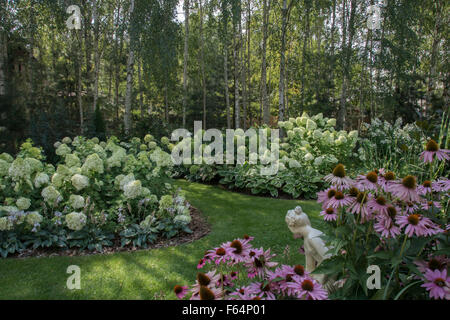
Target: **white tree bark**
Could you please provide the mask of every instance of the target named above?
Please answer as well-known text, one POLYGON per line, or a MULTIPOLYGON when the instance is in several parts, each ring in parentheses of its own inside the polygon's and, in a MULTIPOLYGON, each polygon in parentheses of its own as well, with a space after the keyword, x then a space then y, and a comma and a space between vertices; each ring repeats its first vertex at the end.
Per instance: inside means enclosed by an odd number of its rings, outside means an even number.
POLYGON ((126 87, 125 108, 124 123, 125 135, 129 135, 131 128, 131 105, 133 84, 134 62, 134 52, 132 34, 132 28, 133 28, 131 19, 133 14, 135 1, 131 0, 130 3, 130 20, 129 35, 130 39, 129 48, 129 54, 127 64, 127 78, 126 87))

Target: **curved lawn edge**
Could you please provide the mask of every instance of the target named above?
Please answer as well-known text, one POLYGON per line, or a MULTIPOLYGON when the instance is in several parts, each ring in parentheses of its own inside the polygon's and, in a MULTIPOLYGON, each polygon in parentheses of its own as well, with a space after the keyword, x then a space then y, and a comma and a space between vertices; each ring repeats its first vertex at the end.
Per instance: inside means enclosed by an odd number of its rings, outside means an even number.
POLYGON ((211 232, 201 239, 174 247, 159 248, 147 251, 123 252, 105 255, 75 256, 64 256, 22 259, 0 259, 0 299, 175 299, 172 289, 175 284, 191 284, 197 272, 196 265, 206 250, 219 245, 223 242, 248 234, 255 237, 254 245, 269 248, 278 255, 277 261, 288 264, 304 263, 304 257, 299 252, 302 240, 294 240, 284 221, 286 211, 300 205, 310 217, 313 225, 318 226, 321 222, 317 217, 320 207, 315 201, 286 200, 253 196, 227 191, 214 186, 178 180, 175 184, 185 190, 187 199, 201 212, 211 226, 211 232), (65 285, 69 275, 66 271, 69 265, 78 265, 81 269, 81 290, 68 290, 65 285))

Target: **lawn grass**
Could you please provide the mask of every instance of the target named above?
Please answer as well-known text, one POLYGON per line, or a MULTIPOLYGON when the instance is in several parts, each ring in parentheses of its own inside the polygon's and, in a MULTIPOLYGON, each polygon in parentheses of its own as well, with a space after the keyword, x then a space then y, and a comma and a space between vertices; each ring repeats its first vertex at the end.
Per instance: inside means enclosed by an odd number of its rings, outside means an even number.
POLYGON ((189 201, 203 213, 212 227, 211 234, 197 241, 176 247, 156 249, 144 251, 73 257, 57 257, 10 259, 0 259, 0 299, 175 299, 172 289, 175 284, 191 284, 195 278, 197 263, 206 250, 219 245, 223 242, 248 234, 255 237, 254 246, 269 248, 279 255, 275 261, 291 264, 304 263, 304 258, 298 251, 302 240, 294 240, 284 221, 286 211, 299 205, 308 213, 314 226, 321 223, 317 216, 320 207, 314 201, 282 200, 250 196, 227 191, 217 187, 179 180, 175 183, 184 190, 189 201), (66 270, 69 265, 78 265, 81 269, 81 290, 68 290, 66 286, 67 276, 66 270), (287 245, 290 249, 284 254, 287 245))

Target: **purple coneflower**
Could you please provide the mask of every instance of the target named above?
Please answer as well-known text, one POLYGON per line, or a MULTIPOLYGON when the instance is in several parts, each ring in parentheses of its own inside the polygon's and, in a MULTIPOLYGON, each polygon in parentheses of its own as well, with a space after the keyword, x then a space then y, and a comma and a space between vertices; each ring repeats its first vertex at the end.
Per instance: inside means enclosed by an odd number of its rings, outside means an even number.
POLYGON ((419 214, 412 214, 408 215, 401 215, 396 217, 396 223, 402 228, 406 227, 405 233, 408 237, 412 237, 414 233, 418 237, 422 236, 426 236, 434 234, 439 233, 438 229, 431 220, 419 214))
POLYGON ((335 208, 343 207, 348 205, 352 203, 353 201, 350 197, 346 195, 342 192, 341 191, 337 191, 334 196, 334 197, 329 200, 328 203, 328 207, 335 208))
POLYGON ((222 247, 231 249, 230 250, 230 258, 234 264, 235 263, 243 262, 248 259, 248 255, 252 246, 249 242, 251 240, 239 239, 234 240, 234 241, 223 244, 222 247))
POLYGON ((332 173, 324 177, 324 180, 330 183, 337 188, 341 190, 345 190, 349 188, 350 188, 353 183, 352 179, 346 176, 345 168, 343 164, 339 164, 333 169, 332 173))
POLYGON ((427 180, 422 183, 424 184, 419 185, 417 188, 417 190, 418 194, 422 195, 431 194, 433 190, 432 187, 432 182, 428 180, 427 180))
POLYGON ((429 162, 430 164, 434 159, 435 156, 439 161, 444 160, 449 160, 450 158, 449 154, 450 150, 444 149, 440 149, 438 144, 432 139, 430 139, 426 145, 425 151, 421 153, 420 157, 425 163, 429 162))
POLYGON ((445 269, 441 271, 439 270, 427 270, 424 276, 426 282, 420 286, 426 288, 427 291, 429 291, 430 298, 437 299, 441 299, 450 300, 450 277, 447 276, 447 270, 445 269))
POLYGON ((441 202, 435 201, 425 201, 421 204, 421 208, 424 210, 429 210, 435 208, 440 209, 442 207, 440 203, 441 202))
POLYGON ((335 188, 331 187, 317 193, 318 198, 317 201, 318 203, 322 203, 322 207, 326 207, 330 199, 333 198, 337 191, 335 188))
POLYGON ((395 182, 395 173, 391 171, 388 171, 382 174, 380 169, 380 173, 378 176, 378 183, 385 192, 388 192, 389 188, 390 185, 395 182))
POLYGON ((396 226, 391 218, 383 216, 376 220, 378 221, 374 224, 374 230, 379 233, 380 233, 382 237, 387 238, 396 238, 401 232, 400 233, 400 228, 396 226))
POLYGON ((387 203, 387 202, 386 198, 380 195, 380 196, 377 197, 372 199, 368 202, 368 207, 371 208, 372 212, 378 212, 378 213, 383 215, 387 215, 387 211, 389 206, 387 203))
POLYGON ((183 299, 186 295, 188 291, 188 287, 187 286, 183 286, 177 285, 174 287, 174 291, 178 299, 183 299))
POLYGON ((377 190, 378 186, 377 181, 378 183, 378 175, 375 171, 371 171, 366 175, 359 175, 356 179, 356 187, 362 191, 377 190))
POLYGON ((288 283, 290 287, 295 290, 296 294, 299 299, 312 300, 325 300, 328 298, 328 294, 326 290, 324 290, 322 286, 314 279, 310 278, 306 278, 300 279, 295 277, 292 282, 288 283))
POLYGON ((273 286, 271 282, 253 282, 255 283, 251 283, 248 287, 250 294, 253 294, 261 298, 265 298, 265 300, 274 300, 276 299, 274 293, 272 292, 273 288, 273 286))
POLYGON ((389 187, 389 191, 396 197, 403 201, 408 202, 419 202, 420 198, 417 192, 417 186, 415 177, 409 175, 403 178, 401 182, 393 184, 389 187))
MULTIPOLYGON (((221 292, 220 289, 216 288, 216 285, 220 279, 220 274, 216 274, 216 273, 215 269, 205 274, 201 272, 197 273, 196 283, 193 286, 192 291, 191 289, 192 295, 191 300, 197 300, 201 299, 200 293, 202 287, 208 288, 213 291, 214 296, 218 296, 221 292)), ((205 294, 209 293, 204 290, 205 294)), ((206 300, 208 299, 203 299, 206 300)))
POLYGON ((331 208, 327 208, 327 209, 320 212, 320 216, 322 216, 325 221, 336 221, 337 219, 337 211, 335 208, 329 207, 331 208))
POLYGON ((433 256, 429 255, 431 256, 428 256, 428 261, 420 260, 418 260, 414 261, 417 267, 420 272, 424 273, 428 270, 434 271, 437 270, 441 271, 446 269, 448 264, 450 261, 447 257, 443 255, 433 256))
POLYGON ((205 256, 205 258, 215 262, 217 264, 224 262, 224 263, 231 259, 231 254, 233 250, 231 247, 220 247, 210 250, 208 250, 208 252, 205 256))
POLYGON ((279 263, 269 261, 276 255, 271 253, 269 248, 266 252, 262 248, 258 249, 252 249, 249 254, 249 258, 245 264, 248 270, 248 277, 253 278, 256 276, 263 277, 270 268, 274 267, 279 263))
POLYGON ((441 177, 440 179, 432 183, 432 187, 433 191, 438 192, 446 192, 450 191, 450 180, 446 178, 441 177))

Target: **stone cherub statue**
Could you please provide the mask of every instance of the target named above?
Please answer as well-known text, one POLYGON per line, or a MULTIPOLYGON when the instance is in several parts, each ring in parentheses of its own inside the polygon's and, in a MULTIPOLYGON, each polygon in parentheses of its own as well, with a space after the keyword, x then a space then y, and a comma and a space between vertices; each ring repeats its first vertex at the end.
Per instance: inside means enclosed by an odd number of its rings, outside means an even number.
MULTIPOLYGON (((330 257, 331 255, 326 253, 329 251, 324 242, 321 238, 322 232, 319 230, 312 228, 309 218, 303 211, 301 207, 297 206, 294 210, 288 210, 285 220, 290 230, 293 234, 294 238, 304 238, 304 247, 306 259, 306 271, 311 272, 315 270, 322 261, 330 257)), ((324 285, 328 278, 322 274, 313 274, 312 276, 324 285)))

